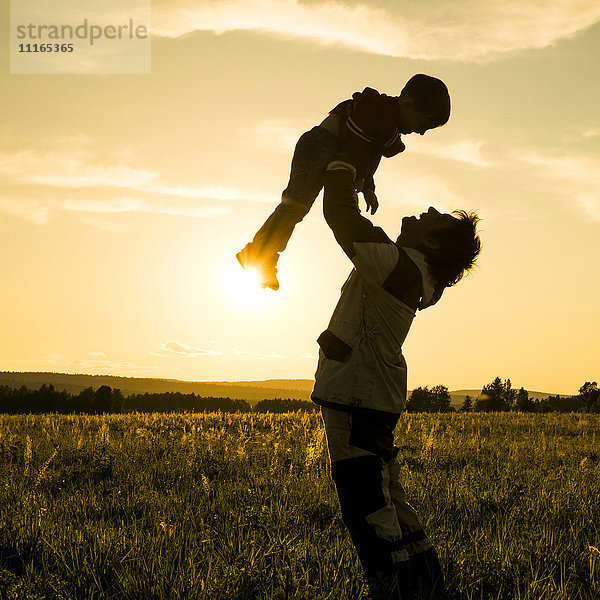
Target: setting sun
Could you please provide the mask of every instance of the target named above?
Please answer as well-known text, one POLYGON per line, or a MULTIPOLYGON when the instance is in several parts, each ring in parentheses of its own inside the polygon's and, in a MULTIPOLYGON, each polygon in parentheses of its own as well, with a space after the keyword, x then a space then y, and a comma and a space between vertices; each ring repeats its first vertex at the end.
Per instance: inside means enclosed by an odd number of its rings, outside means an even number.
POLYGON ((255 270, 244 270, 233 256, 221 269, 221 278, 223 291, 227 300, 235 311, 240 311, 254 313, 254 314, 272 310, 277 301, 277 293, 270 289, 261 288, 259 275, 255 270))

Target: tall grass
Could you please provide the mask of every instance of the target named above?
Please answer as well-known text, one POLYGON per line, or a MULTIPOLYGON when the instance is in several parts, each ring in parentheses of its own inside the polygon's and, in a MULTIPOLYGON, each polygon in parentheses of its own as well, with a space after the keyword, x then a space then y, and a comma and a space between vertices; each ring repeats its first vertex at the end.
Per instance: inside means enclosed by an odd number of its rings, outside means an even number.
MULTIPOLYGON (((329 478, 324 434, 319 414, 260 415, 194 414, 137 414, 102 416, 0 416, 0 598, 181 599, 353 599, 367 596, 363 575, 340 517, 335 490, 329 478)), ((457 414, 405 414, 396 431, 404 485, 438 547, 453 599, 590 600, 600 598, 600 417, 587 415, 457 414)))

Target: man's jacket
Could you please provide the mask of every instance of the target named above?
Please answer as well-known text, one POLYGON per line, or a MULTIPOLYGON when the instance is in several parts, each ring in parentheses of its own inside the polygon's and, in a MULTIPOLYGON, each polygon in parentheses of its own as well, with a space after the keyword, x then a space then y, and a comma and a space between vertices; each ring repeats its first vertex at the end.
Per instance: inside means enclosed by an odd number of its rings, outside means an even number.
POLYGON ((399 414, 405 406, 407 391, 407 366, 401 348, 415 316, 415 310, 400 299, 408 284, 419 285, 422 291, 420 309, 431 304, 435 283, 428 271, 424 255, 414 249, 398 247, 383 231, 361 215, 353 195, 353 175, 352 166, 341 163, 342 169, 332 170, 333 162, 325 176, 324 210, 326 219, 338 242, 354 264, 354 268, 344 285, 340 297, 327 328, 318 339, 320 348, 314 388, 311 397, 319 405, 350 410, 399 414))

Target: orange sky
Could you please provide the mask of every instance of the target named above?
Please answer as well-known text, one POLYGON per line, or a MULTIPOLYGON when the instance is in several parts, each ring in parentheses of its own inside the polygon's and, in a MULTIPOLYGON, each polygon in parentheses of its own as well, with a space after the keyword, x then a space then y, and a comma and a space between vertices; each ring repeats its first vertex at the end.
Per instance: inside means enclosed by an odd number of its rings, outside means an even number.
MULTIPOLYGON (((150 74, 10 75, 9 40, 4 38, 1 67, 3 124, 0 140, 0 264, 5 288, 0 297, 0 370, 60 371, 213 380, 313 377, 318 335, 324 329, 351 266, 323 221, 319 199, 280 259, 280 292, 259 292, 248 288, 234 257, 274 207, 287 180, 295 140, 339 102, 367 85, 395 95, 413 73, 424 72, 443 78, 450 90, 454 107, 449 124, 424 136, 405 136, 406 153, 383 161, 375 178, 381 206, 373 220, 395 238, 402 217, 433 206, 445 211, 460 208, 479 210, 484 248, 476 272, 447 293, 437 306, 418 314, 404 348, 409 367, 409 387, 442 383, 452 388, 480 387, 498 375, 530 389, 573 394, 587 380, 598 380, 600 315, 600 81, 600 5, 596 2, 460 2, 330 2, 283 0, 153 3, 150 74)), ((9 7, 2 5, 3 31, 8 31, 9 7)))

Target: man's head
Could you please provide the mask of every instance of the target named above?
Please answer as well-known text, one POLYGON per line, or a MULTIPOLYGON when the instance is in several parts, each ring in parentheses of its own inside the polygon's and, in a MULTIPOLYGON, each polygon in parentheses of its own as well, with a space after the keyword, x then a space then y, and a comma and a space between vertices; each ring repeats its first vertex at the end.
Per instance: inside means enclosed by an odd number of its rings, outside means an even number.
POLYGON ((432 275, 440 284, 449 287, 455 284, 473 267, 481 249, 481 242, 476 230, 479 219, 475 212, 455 211, 451 214, 441 213, 432 207, 418 217, 403 217, 401 232, 397 240, 398 245, 415 249, 422 252, 425 256, 432 275))
POLYGON ((423 134, 429 129, 438 127, 446 123, 450 115, 450 98, 446 85, 439 79, 423 74, 417 74, 410 79, 402 90, 399 99, 400 120, 399 127, 402 134, 416 133, 423 134))

